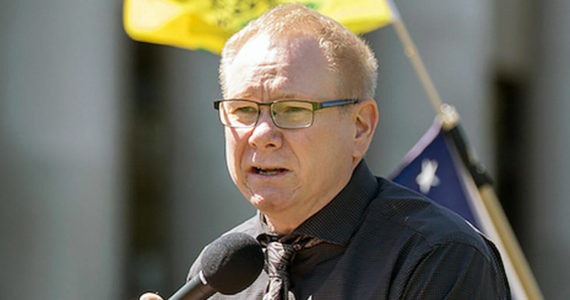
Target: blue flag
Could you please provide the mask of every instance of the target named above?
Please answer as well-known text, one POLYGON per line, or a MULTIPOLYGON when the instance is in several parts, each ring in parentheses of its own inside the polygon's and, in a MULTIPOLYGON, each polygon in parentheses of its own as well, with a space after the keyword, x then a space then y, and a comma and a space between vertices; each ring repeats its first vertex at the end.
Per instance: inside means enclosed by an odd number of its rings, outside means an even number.
POLYGON ((434 124, 406 156, 402 165, 391 177, 394 181, 411 189, 420 192, 439 204, 453 211, 461 216, 481 231, 480 220, 477 219, 474 210, 474 203, 466 189, 462 179, 465 171, 456 166, 458 157, 454 153, 453 146, 446 136, 437 120, 434 124))

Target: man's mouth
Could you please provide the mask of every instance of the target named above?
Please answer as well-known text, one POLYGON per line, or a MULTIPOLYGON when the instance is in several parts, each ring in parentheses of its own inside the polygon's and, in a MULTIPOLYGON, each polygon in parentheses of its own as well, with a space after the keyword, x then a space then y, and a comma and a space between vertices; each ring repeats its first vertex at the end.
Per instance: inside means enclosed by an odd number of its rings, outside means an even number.
POLYGON ((271 176, 281 174, 286 172, 287 170, 288 169, 280 168, 263 168, 253 167, 253 172, 257 174, 267 176, 271 176))

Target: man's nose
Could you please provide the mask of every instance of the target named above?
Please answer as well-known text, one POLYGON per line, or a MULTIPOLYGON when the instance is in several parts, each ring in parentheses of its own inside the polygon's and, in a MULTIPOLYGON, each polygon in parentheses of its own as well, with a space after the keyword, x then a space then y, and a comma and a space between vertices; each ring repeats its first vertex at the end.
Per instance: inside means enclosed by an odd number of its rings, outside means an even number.
POLYGON ((251 147, 255 148, 259 150, 272 150, 280 148, 282 144, 282 136, 281 129, 276 126, 273 122, 269 109, 261 109, 258 121, 254 127, 248 141, 251 147))

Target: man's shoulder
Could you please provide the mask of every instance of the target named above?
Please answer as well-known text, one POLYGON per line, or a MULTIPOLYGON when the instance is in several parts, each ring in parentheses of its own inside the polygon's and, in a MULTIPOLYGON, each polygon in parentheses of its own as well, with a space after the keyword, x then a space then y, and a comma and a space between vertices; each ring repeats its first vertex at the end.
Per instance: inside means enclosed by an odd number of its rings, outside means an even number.
POLYGON ((377 196, 371 203, 367 217, 368 221, 386 223, 394 230, 400 231, 416 238, 422 241, 429 247, 433 247, 451 242, 464 244, 479 248, 486 248, 484 240, 476 230, 468 222, 458 215, 450 210, 439 205, 432 200, 423 195, 384 178, 378 178, 380 188, 377 196))
MULTIPOLYGON (((504 290, 508 290, 499 257, 491 243, 486 241, 478 232, 461 217, 420 194, 383 178, 378 178, 378 193, 370 202, 346 249, 345 256, 337 266, 339 281, 342 276, 358 277, 364 283, 373 273, 376 278, 388 278, 386 282, 380 284, 380 290, 387 291, 396 298, 421 299, 426 297, 403 297, 407 295, 427 295, 416 292, 424 292, 426 287, 432 292, 445 291, 457 282, 458 277, 465 271, 466 277, 461 278, 461 290, 469 292, 469 287, 481 284, 497 295, 505 294, 504 290)), ((499 299, 490 296, 484 299, 499 299)))

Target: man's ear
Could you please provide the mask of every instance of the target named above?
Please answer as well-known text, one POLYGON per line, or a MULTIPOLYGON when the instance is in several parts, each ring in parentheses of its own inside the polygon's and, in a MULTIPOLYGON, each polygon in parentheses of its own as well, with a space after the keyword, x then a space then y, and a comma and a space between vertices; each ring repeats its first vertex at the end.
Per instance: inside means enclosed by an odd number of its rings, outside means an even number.
POLYGON ((358 160, 364 156, 371 142, 379 119, 379 115, 376 102, 372 99, 365 99, 356 104, 353 113, 353 120, 355 125, 353 157, 358 160))

